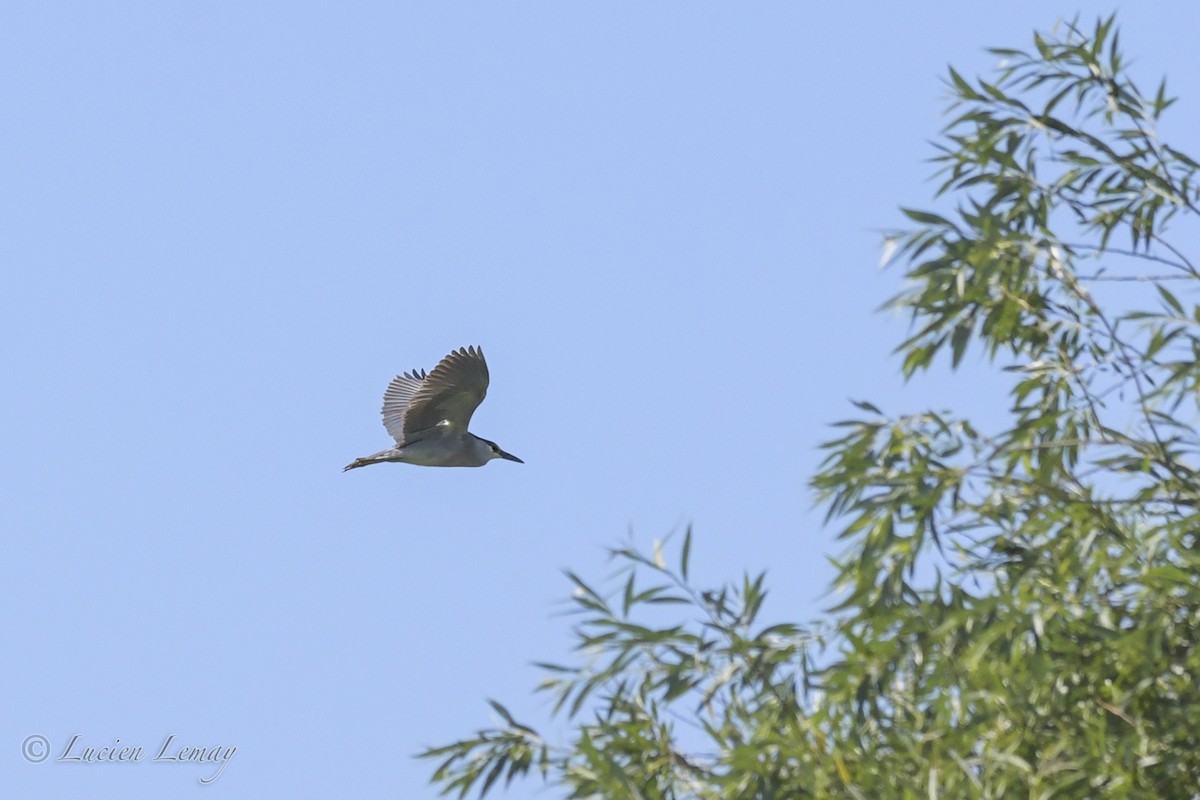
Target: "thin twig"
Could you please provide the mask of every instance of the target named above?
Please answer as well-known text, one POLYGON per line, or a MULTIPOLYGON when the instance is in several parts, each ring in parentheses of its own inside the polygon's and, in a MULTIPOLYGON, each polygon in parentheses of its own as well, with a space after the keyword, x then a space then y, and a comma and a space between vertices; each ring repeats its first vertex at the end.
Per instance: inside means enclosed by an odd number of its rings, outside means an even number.
POLYGON ((1144 252, 1119 248, 1103 247, 1099 245, 1085 243, 1065 242, 1060 243, 1066 247, 1077 250, 1086 250, 1099 253, 1108 253, 1158 262, 1186 272, 1189 277, 1196 277, 1197 273, 1195 269, 1181 253, 1164 240, 1156 236, 1155 240, 1170 250, 1179 260, 1175 260, 1144 252))
POLYGON ((1133 282, 1152 282, 1182 280, 1196 280, 1192 275, 1149 275, 1127 276, 1106 276, 1101 273, 1097 273, 1092 275, 1081 275, 1077 276, 1078 280, 1085 281, 1133 282))

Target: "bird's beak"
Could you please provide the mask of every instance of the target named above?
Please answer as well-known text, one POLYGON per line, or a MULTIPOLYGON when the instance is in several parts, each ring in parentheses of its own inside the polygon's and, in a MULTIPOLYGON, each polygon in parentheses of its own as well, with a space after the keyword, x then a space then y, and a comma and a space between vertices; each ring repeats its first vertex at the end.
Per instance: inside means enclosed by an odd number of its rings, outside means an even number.
POLYGON ((513 461, 519 463, 526 463, 519 458, 515 456, 504 451, 500 450, 500 456, 505 459, 513 461))

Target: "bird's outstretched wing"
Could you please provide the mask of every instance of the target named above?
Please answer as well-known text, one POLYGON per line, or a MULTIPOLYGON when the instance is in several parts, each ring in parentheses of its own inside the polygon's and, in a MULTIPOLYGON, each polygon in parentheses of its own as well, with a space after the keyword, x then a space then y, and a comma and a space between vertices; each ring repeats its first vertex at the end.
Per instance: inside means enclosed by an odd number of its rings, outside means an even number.
POLYGON ((404 422, 405 414, 419 388, 426 377, 426 371, 418 369, 396 376, 386 388, 382 409, 383 423, 389 434, 399 443, 403 443, 404 422))
POLYGON ((489 374, 482 350, 475 346, 451 351, 430 373, 407 373, 394 379, 385 394, 383 412, 385 428, 399 443, 407 436, 441 425, 449 432, 465 432, 475 410, 485 397, 489 381, 489 374))

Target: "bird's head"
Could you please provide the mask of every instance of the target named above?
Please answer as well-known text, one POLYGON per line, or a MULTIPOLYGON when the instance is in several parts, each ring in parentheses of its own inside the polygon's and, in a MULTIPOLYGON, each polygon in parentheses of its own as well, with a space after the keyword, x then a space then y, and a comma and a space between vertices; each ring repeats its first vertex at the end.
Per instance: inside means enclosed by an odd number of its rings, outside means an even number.
POLYGON ((480 438, 479 440, 486 448, 486 454, 489 460, 499 458, 508 460, 523 464, 524 462, 519 458, 502 450, 498 445, 488 440, 480 438))

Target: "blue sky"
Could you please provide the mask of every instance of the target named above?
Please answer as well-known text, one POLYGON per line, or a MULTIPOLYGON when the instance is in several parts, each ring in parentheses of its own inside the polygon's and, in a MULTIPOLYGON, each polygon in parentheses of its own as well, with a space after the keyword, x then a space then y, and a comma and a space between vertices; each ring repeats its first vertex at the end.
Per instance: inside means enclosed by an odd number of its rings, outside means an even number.
MULTIPOLYGON (((905 388, 888 353, 906 328, 872 310, 901 287, 897 273, 878 270, 880 230, 901 222, 895 207, 928 202, 929 142, 940 128, 945 64, 973 73, 992 66, 983 46, 1025 46, 1031 33, 1079 10, 1089 23, 1110 4, 988 3, 186 3, 8 3, 0 12, 0 192, 5 443, 0 588, 5 709, 0 718, 0 781, 13 798, 427 797, 430 766, 409 756, 491 723, 490 696, 537 724, 547 717, 531 660, 562 660, 569 646, 563 567, 597 580, 610 569, 604 550, 632 535, 642 544, 694 524, 693 572, 704 582, 769 568, 770 615, 803 620, 820 612, 835 546, 806 487, 831 421, 851 415, 848 398, 871 399, 888 410, 972 405, 1000 382, 950 380, 943 371, 905 388), (342 465, 389 444, 377 411, 389 378, 471 343, 486 350, 493 384, 472 428, 527 462, 441 470, 387 464, 343 474, 342 465), (238 748, 219 778, 197 764, 149 763, 172 733, 174 746, 238 748), (138 746, 148 753, 140 764, 71 764, 56 761, 76 733, 81 747, 138 746), (21 744, 34 733, 50 742, 51 759, 28 764, 21 744)), ((1164 127, 1189 152, 1200 120, 1194 53, 1200 5, 1179 0, 1140 3, 1121 15, 1123 43, 1146 87, 1166 73, 1181 100, 1164 127)), ((533 782, 508 796, 547 797, 533 782)))

